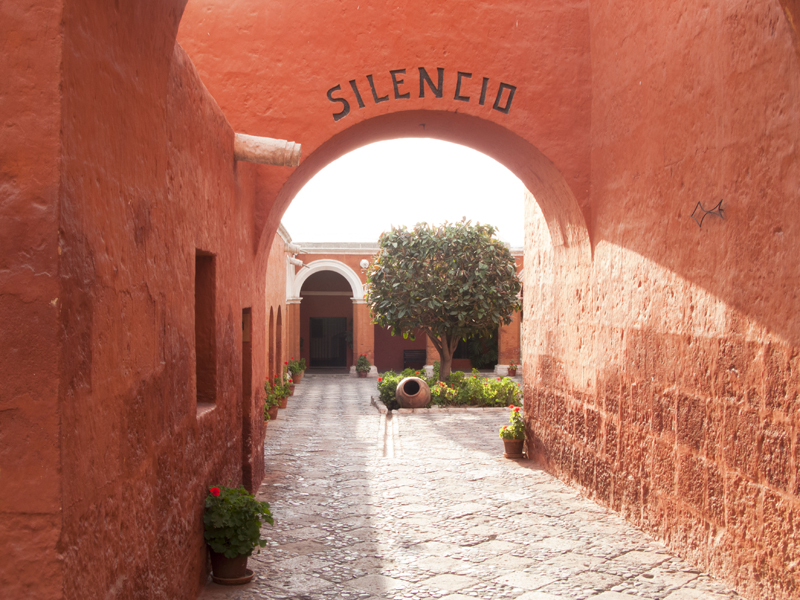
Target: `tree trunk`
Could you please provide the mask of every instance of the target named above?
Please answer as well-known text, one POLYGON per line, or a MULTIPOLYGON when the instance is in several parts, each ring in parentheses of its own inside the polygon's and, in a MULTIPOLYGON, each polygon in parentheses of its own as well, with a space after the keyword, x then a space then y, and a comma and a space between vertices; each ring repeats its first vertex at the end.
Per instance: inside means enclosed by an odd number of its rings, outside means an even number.
POLYGON ((449 376, 451 372, 452 364, 452 353, 444 352, 440 349, 440 362, 439 381, 445 381, 449 376))
POLYGON ((459 337, 444 335, 439 338, 434 340, 434 345, 437 349, 440 355, 440 366, 439 381, 446 381, 451 372, 452 366, 452 358, 457 347, 459 337))

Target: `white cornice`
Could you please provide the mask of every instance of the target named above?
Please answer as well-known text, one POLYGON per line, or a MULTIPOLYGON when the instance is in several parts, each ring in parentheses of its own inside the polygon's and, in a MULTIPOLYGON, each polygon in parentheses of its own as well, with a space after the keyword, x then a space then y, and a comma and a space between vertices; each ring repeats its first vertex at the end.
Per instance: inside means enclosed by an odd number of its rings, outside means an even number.
POLYGON ((280 223, 277 230, 278 235, 282 238, 285 243, 291 243, 292 241, 291 235, 289 234, 288 230, 284 227, 283 223, 280 223))

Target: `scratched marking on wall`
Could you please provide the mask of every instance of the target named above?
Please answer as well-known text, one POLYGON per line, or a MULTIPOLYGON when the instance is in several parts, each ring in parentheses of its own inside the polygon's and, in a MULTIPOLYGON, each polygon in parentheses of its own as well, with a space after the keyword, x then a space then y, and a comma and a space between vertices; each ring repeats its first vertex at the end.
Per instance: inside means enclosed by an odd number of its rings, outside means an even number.
MULTIPOLYGON (((436 68, 436 84, 425 67, 418 67, 418 88, 414 85, 415 81, 408 81, 406 69, 389 70, 389 77, 376 83, 373 73, 360 82, 356 79, 348 80, 349 91, 343 90, 342 85, 338 84, 327 91, 327 97, 331 103, 340 105, 341 110, 333 114, 334 121, 338 121, 350 114, 353 100, 361 110, 366 107, 365 96, 368 102, 371 95, 373 105, 393 100, 404 100, 411 99, 412 91, 418 91, 417 98, 426 98, 426 92, 439 99, 445 96, 445 85, 444 68, 436 68)), ((453 99, 469 103, 475 98, 480 106, 486 105, 487 100, 492 103, 493 109, 505 114, 509 113, 517 87, 501 81, 496 87, 488 77, 482 77, 479 96, 476 77, 473 81, 473 73, 457 71, 453 99)))

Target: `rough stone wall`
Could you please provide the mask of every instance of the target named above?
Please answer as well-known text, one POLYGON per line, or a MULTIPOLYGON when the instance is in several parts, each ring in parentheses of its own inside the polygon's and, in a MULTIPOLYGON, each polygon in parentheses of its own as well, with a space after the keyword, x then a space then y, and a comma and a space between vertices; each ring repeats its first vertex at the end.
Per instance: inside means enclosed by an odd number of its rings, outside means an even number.
POLYGON ((42 0, 23 3, 3 2, 0 6, 0 140, 0 328, 0 541, 6 553, 0 564, 0 591, 7 598, 51 599, 60 597, 63 569, 56 544, 61 530, 58 385, 59 327, 58 240, 57 236, 60 151, 60 109, 59 76, 62 38, 59 26, 62 10, 61 3, 42 0))
POLYGON ((691 3, 634 5, 591 3, 593 89, 591 258, 577 257, 562 248, 553 249, 533 203, 528 205, 525 304, 527 324, 525 383, 532 451, 547 467, 666 541, 675 550, 728 581, 751 598, 796 598, 800 589, 800 544, 800 327, 796 289, 800 276, 797 199, 800 185, 797 150, 800 134, 800 70, 786 18, 777 2, 734 2, 699 7, 691 3), (689 217, 699 200, 708 209, 724 197, 725 220, 708 216, 700 227, 689 217))
POLYGON ((202 536, 202 504, 208 485, 242 483, 242 456, 253 455, 251 479, 261 481, 263 422, 252 398, 241 398, 242 308, 253 307, 253 391, 263 382, 265 256, 254 258, 254 165, 233 164, 233 130, 200 81, 190 61, 173 41, 181 6, 156 1, 118 8, 111 3, 71 2, 66 12, 62 91, 62 158, 60 216, 61 336, 60 383, 63 528, 58 547, 64 558, 64 598, 195 598, 206 575, 206 551, 202 536), (195 408, 194 279, 196 250, 214 253, 216 264, 216 407, 201 415, 195 408), (249 439, 241 437, 247 415, 254 415, 249 439))

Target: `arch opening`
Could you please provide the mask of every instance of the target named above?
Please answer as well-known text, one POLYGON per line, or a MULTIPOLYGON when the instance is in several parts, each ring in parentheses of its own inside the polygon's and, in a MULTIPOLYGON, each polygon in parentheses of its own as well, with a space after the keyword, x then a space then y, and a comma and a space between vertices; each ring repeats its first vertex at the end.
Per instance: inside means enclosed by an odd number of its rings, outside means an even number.
POLYGON ((328 139, 308 155, 288 178, 278 194, 267 222, 267 229, 276 229, 285 211, 301 189, 322 169, 340 157, 356 149, 374 142, 405 138, 431 138, 450 142, 476 150, 496 160, 519 178, 542 210, 554 248, 577 250, 586 257, 592 249, 584 211, 566 180, 553 163, 532 144, 510 130, 489 120, 468 115, 443 111, 418 110, 413 111, 400 111, 364 120, 353 125, 328 139))

